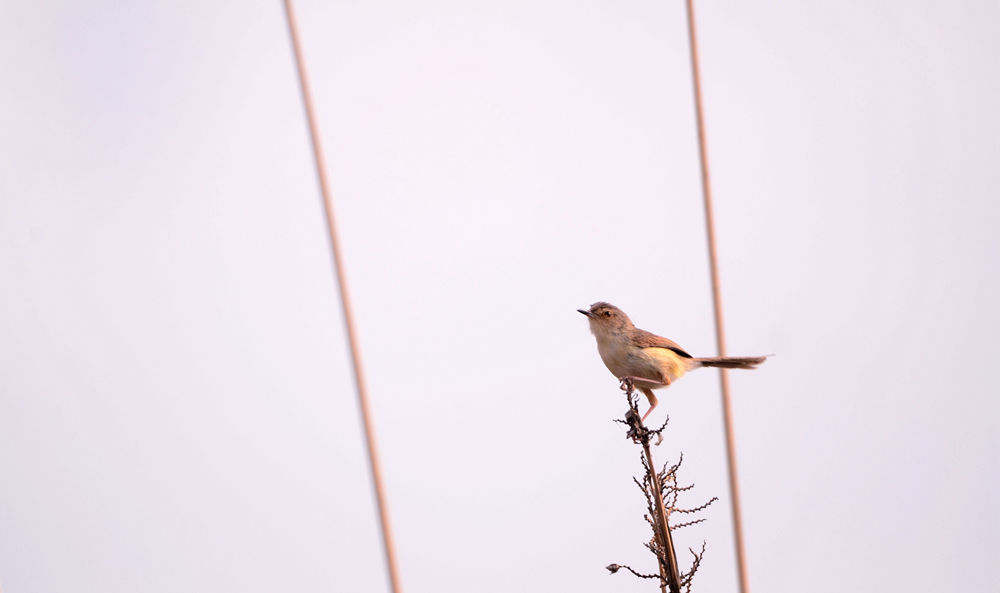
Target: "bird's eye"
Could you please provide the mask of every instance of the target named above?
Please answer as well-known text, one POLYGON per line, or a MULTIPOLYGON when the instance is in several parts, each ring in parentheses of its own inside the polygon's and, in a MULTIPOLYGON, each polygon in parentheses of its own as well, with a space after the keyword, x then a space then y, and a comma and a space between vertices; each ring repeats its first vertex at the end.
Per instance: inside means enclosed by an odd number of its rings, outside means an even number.
POLYGON ((605 311, 604 314, 605 317, 611 317, 611 312, 609 311, 605 311))

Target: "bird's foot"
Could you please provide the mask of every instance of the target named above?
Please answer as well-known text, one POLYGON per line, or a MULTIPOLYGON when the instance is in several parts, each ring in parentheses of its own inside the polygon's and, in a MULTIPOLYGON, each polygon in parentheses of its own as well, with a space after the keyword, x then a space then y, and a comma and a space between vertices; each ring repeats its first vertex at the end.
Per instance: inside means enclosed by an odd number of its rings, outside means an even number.
POLYGON ((629 384, 633 384, 636 382, 641 382, 659 385, 667 386, 671 385, 669 379, 665 382, 660 381, 641 377, 633 376, 626 376, 619 379, 623 387, 623 391, 625 385, 629 384))

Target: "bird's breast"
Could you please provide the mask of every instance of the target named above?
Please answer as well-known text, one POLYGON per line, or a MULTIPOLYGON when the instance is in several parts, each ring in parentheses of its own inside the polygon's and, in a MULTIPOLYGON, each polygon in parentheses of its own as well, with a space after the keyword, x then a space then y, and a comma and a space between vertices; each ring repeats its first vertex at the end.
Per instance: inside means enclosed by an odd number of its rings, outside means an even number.
POLYGON ((597 336, 597 342, 599 354, 606 367, 618 378, 628 375, 627 368, 627 363, 629 354, 629 350, 628 346, 620 341, 607 336, 597 336))

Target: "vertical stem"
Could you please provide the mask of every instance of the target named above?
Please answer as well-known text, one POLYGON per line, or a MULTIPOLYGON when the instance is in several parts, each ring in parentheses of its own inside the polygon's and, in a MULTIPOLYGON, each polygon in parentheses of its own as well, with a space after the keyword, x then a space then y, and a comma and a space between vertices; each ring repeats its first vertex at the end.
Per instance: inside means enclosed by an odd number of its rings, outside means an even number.
MULTIPOLYGON (((712 286, 718 356, 726 356, 726 348, 716 244, 703 108, 693 0, 686 0, 692 73, 695 99, 698 141, 712 286)), ((740 588, 741 593, 748 593, 748 579, 743 536, 734 433, 728 374, 725 369, 720 369, 722 405, 725 430, 731 508, 740 588)))
MULTIPOLYGON (((666 567, 668 584, 672 593, 680 593, 680 578, 676 556, 669 527, 666 511, 663 502, 659 476, 656 470, 650 449, 648 436, 641 441, 648 466, 649 477, 651 482, 652 493, 655 502, 656 516, 654 521, 661 546, 667 558, 666 567)), ((661 566, 661 575, 664 567, 661 566)))
POLYGON ((317 174, 325 210, 335 273, 340 293, 344 321, 349 344, 357 394, 377 505, 388 574, 392 592, 397 593, 401 591, 385 493, 364 374, 360 354, 360 348, 354 324, 352 307, 335 223, 333 203, 325 172, 325 165, 300 43, 291 0, 285 0, 284 3, 311 141, 317 174))

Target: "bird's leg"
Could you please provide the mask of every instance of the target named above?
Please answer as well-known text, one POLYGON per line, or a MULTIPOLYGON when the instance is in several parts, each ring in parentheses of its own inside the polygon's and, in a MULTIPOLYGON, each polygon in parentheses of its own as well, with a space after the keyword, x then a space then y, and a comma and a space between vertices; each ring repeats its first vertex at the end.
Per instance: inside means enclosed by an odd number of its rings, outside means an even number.
POLYGON ((646 419, 651 413, 658 404, 658 400, 654 393, 649 389, 643 388, 641 390, 646 397, 650 404, 650 407, 642 417, 640 421, 644 423, 646 419))
MULTIPOLYGON (((631 392, 631 388, 639 381, 656 385, 669 386, 671 382, 669 378, 666 378, 666 382, 639 377, 631 376, 625 376, 620 379, 622 390, 631 392)), ((642 387, 637 388, 644 393, 651 406, 642 417, 640 422, 644 422, 656 406, 658 401, 651 389, 642 387)))

